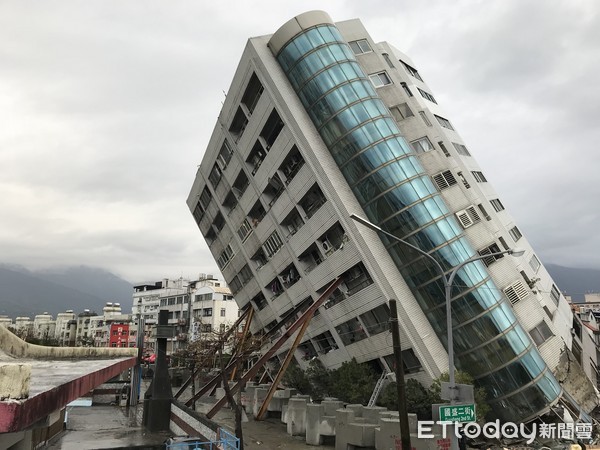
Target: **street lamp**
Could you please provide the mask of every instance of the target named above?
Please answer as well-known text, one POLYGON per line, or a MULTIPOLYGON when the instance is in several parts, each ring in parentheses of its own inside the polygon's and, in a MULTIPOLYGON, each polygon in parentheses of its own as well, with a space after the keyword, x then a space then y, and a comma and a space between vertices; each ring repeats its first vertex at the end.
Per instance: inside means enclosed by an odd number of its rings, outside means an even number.
MULTIPOLYGON (((473 262, 487 258, 491 256, 497 256, 507 254, 517 257, 523 255, 525 251, 521 249, 513 249, 472 257, 462 262, 453 268, 451 272, 447 275, 438 261, 429 254, 410 243, 384 230, 380 227, 355 214, 351 214, 350 217, 363 225, 409 247, 432 261, 442 277, 445 289, 445 293, 447 328, 448 353, 449 363, 449 387, 451 394, 456 390, 453 345, 452 323, 451 316, 451 298, 452 284, 458 271, 465 266, 473 262)), ((451 404, 454 401, 452 395, 451 404)))

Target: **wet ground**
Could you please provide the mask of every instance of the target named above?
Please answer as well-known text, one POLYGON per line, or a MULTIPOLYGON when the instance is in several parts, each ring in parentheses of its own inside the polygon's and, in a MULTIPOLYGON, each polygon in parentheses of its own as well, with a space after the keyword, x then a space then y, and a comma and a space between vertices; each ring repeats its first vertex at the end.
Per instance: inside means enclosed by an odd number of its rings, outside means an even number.
POLYGON ((60 435, 58 439, 45 448, 54 449, 78 450, 83 449, 106 449, 111 448, 161 445, 169 437, 169 433, 148 433, 142 426, 142 405, 137 408, 123 408, 116 406, 68 407, 67 429, 60 435))
MULTIPOLYGON (((67 429, 46 448, 54 450, 60 449, 71 450, 104 449, 115 448, 158 448, 171 435, 167 433, 149 433, 142 427, 142 415, 143 407, 141 403, 137 408, 129 408, 114 406, 70 407, 68 411, 67 429)), ((243 424, 245 450, 274 450, 278 449, 295 450, 332 450, 334 446, 309 446, 305 444, 303 436, 292 437, 287 434, 285 424, 281 423, 280 418, 269 418, 264 421, 255 421, 251 419, 243 424)), ((213 419, 219 424, 232 430, 234 429, 234 414, 229 408, 223 408, 213 419)), ((211 398, 207 398, 202 402, 197 402, 197 411, 202 412, 207 412, 215 401, 211 398)), ((181 400, 185 402, 185 392, 181 400)))

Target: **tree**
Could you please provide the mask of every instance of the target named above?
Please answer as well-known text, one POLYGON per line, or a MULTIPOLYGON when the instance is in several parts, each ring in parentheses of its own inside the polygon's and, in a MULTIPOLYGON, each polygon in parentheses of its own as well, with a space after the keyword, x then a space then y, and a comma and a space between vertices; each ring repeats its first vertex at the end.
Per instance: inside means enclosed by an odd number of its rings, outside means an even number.
POLYGON ((378 377, 368 364, 359 364, 354 357, 351 361, 343 363, 339 368, 332 371, 331 376, 331 384, 330 393, 344 402, 358 404, 367 404, 371 396, 378 377))
MULTIPOLYGON (((433 400, 436 398, 431 391, 425 388, 421 383, 414 379, 407 379, 405 385, 407 408, 408 412, 417 414, 419 420, 432 420, 432 412, 431 405, 436 402, 433 400)), ((377 404, 385 407, 391 410, 397 410, 397 390, 396 383, 392 382, 385 387, 381 394, 377 404)))
POLYGON ((328 396, 334 396, 332 392, 332 382, 333 372, 325 367, 321 361, 317 359, 311 360, 305 373, 310 385, 310 389, 309 393, 314 401, 317 402, 321 401, 328 396))
MULTIPOLYGON (((483 387, 474 387, 474 397, 477 417, 480 422, 485 420, 485 416, 489 413, 491 409, 487 403, 487 395, 483 387)), ((441 403, 445 402, 441 398, 441 382, 449 382, 449 373, 444 371, 438 378, 434 379, 430 389, 430 391, 433 397, 433 403, 441 403)), ((455 371, 455 382, 459 384, 475 384, 472 376, 466 372, 460 371, 455 371)))
POLYGON ((300 365, 292 363, 288 367, 283 377, 282 381, 285 386, 298 390, 301 394, 307 394, 312 396, 312 388, 311 383, 307 375, 299 366, 300 365))

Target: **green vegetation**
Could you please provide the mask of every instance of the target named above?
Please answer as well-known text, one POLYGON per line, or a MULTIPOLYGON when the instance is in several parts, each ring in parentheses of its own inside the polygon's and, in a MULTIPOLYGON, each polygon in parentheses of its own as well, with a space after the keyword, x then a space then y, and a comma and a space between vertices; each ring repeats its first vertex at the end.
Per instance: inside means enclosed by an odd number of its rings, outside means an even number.
POLYGON ((332 370, 326 369, 319 360, 311 361, 306 371, 302 371, 297 365, 293 365, 288 368, 283 380, 286 385, 311 396, 314 401, 320 401, 326 397, 334 397, 348 403, 355 403, 366 404, 370 398, 377 380, 377 375, 367 364, 359 364, 354 358, 350 361, 344 363, 339 368, 332 370))
MULTIPOLYGON (((313 400, 317 402, 326 397, 335 397, 347 403, 357 403, 367 405, 379 376, 366 364, 359 364, 354 358, 351 361, 343 363, 338 369, 332 370, 326 369, 319 360, 314 360, 309 363, 309 367, 304 371, 297 365, 293 364, 288 367, 283 379, 285 385, 296 389, 301 393, 310 395, 313 400)), ((448 373, 444 373, 434 381, 429 389, 425 387, 415 379, 407 379, 405 386, 406 392, 407 408, 410 413, 416 413, 420 420, 432 420, 432 404, 445 403, 441 398, 441 382, 448 381, 448 373)), ((392 410, 397 410, 397 391, 396 382, 391 382, 383 389, 378 400, 377 404, 392 410)), ((475 387, 474 392, 477 416, 481 421, 491 409, 486 402, 486 394, 483 388, 475 387)), ((455 377, 458 384, 473 384, 473 378, 466 372, 457 371, 455 377)))

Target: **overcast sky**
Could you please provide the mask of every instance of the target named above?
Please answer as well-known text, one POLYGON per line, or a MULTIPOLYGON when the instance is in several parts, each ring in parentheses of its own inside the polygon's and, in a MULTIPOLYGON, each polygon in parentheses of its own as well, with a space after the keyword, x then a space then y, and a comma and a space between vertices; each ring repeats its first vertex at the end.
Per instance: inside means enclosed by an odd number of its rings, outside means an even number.
POLYGON ((269 35, 292 16, 310 9, 325 9, 335 21, 360 17, 376 41, 385 40, 408 53, 512 215, 543 261, 569 266, 600 268, 599 198, 600 140, 600 1, 496 1, 306 1, 302 2, 254 1, 225 2, 124 0, 52 1, 0 0, 0 263, 20 264, 33 269, 61 265, 85 265, 102 267, 133 282, 196 276, 201 272, 220 275, 185 201, 248 36, 269 35))

